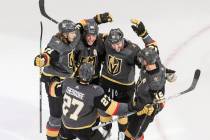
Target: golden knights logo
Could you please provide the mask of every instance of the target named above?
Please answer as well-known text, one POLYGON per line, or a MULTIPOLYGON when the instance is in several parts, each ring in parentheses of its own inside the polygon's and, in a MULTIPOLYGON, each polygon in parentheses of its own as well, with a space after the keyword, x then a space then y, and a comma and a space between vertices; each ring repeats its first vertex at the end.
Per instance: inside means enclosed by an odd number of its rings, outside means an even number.
POLYGON ((68 67, 70 68, 74 68, 75 64, 74 60, 74 56, 73 49, 68 55, 68 67))
POLYGON ((121 71, 122 59, 121 59, 114 57, 116 56, 108 55, 108 62, 107 67, 108 65, 108 72, 113 75, 116 75, 120 73, 121 71))
POLYGON ((93 64, 94 68, 95 67, 96 61, 96 56, 89 56, 87 57, 81 57, 81 61, 79 62, 84 63, 89 63, 93 64))

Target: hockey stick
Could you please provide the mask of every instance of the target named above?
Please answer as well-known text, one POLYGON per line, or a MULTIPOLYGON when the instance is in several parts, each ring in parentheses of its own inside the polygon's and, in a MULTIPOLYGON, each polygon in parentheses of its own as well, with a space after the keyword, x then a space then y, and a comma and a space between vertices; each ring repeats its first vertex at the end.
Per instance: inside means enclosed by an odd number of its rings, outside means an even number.
MULTIPOLYGON (((200 75, 200 70, 197 69, 194 74, 193 80, 189 88, 173 96, 171 96, 165 99, 168 100, 175 98, 191 91, 195 88, 199 79, 200 75)), ((143 120, 140 126, 138 131, 135 136, 135 139, 137 139, 139 134, 140 133, 145 122, 148 116, 146 115, 143 120)))
POLYGON ((44 0, 39 0, 39 5, 40 11, 42 15, 43 16, 56 24, 60 23, 51 17, 46 13, 44 3, 45 3, 44 0))
MULTIPOLYGON (((166 98, 165 97, 165 101, 167 101, 173 99, 186 93, 190 92, 195 89, 196 86, 200 76, 200 72, 202 72, 198 69, 197 69, 194 74, 193 80, 190 86, 190 87, 183 91, 179 92, 174 95, 170 96, 166 98)), ((120 117, 114 118, 114 119, 110 121, 99 125, 91 128, 93 129, 91 130, 95 130, 99 128, 107 125, 114 122, 119 120, 119 119, 123 117, 127 117, 132 115, 136 113, 137 112, 131 112, 123 116, 118 116, 120 117)), ((156 103, 153 103, 154 106, 156 103)))
POLYGON ((166 100, 169 100, 177 97, 189 92, 195 89, 196 86, 200 76, 201 71, 199 69, 195 70, 195 71, 194 75, 193 80, 189 88, 183 91, 171 96, 167 97, 166 100))
MULTIPOLYGON (((189 88, 173 96, 171 96, 165 99, 167 100, 171 100, 172 99, 180 96, 193 90, 193 88, 194 90, 196 86, 200 76, 200 72, 202 72, 198 69, 197 69, 194 74, 193 80, 189 88)), ((146 115, 143 120, 140 126, 138 131, 135 136, 135 139, 137 139, 139 134, 140 133, 145 122, 148 116, 149 115, 146 115)), ((155 102, 154 105, 156 104, 155 102)))
MULTIPOLYGON (((42 84, 41 79, 42 69, 40 66, 40 74, 39 87, 40 85, 39 90, 40 90, 40 94, 39 101, 40 99, 39 104, 40 102, 39 106, 40 108, 39 107, 40 111, 39 109, 40 113, 39 111, 40 115, 39 113, 40 117, 40 133, 42 133, 42 84)), ((40 57, 41 59, 42 51, 42 42, 43 28, 42 22, 40 22, 41 29, 40 40, 40 57)))

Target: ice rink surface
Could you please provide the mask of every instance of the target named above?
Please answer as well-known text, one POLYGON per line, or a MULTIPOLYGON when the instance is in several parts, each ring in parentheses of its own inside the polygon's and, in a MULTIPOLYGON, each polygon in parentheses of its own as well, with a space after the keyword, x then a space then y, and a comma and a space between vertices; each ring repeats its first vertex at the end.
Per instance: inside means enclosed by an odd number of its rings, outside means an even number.
MULTIPOLYGON (((194 91, 171 101, 167 102, 165 109, 159 114, 147 130, 145 134, 145 140, 210 140, 209 128, 210 124, 210 100, 210 95, 209 91, 210 81, 210 9, 210 0, 131 0, 90 0, 86 1, 82 0, 46 0, 46 10, 50 16, 60 21, 63 19, 70 19, 76 22, 83 18, 92 18, 95 14, 108 11, 112 13, 115 22, 102 25, 100 25, 100 32, 107 32, 112 28, 120 27, 123 30, 125 37, 143 47, 143 43, 130 28, 130 18, 137 18, 142 19, 151 36, 157 40, 159 47, 162 60, 168 67, 177 70, 178 80, 174 83, 167 83, 166 92, 166 96, 172 95, 188 87, 191 82, 194 70, 198 68, 202 71, 200 79, 196 88, 194 91)), ((5 1, 1 0, 0 9, 0 15, 1 19, 0 26, 0 62, 1 66, 0 71, 0 108, 1 112, 0 127, 0 135, 1 139, 14 140, 45 140, 45 133, 39 135, 39 69, 33 66, 33 59, 39 52, 40 20, 43 20, 44 30, 42 47, 44 48, 52 35, 57 32, 57 26, 53 23, 41 16, 38 7, 38 0, 23 0, 19 1, 9 0, 5 1)), ((45 131, 45 126, 48 116, 48 106, 45 92, 43 92, 43 131, 45 131)), ((112 134, 117 130, 115 125, 112 134)), ((116 139, 114 134, 111 139, 116 139)))

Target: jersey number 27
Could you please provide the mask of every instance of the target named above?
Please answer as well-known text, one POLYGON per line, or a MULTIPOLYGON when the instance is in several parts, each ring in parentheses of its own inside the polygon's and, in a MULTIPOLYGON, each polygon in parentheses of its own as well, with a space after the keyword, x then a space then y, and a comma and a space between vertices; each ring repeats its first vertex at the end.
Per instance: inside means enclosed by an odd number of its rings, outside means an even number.
POLYGON ((83 102, 78 100, 74 98, 72 98, 66 94, 65 93, 63 100, 64 98, 63 107, 63 113, 66 117, 67 113, 70 113, 70 114, 69 118, 75 120, 79 119, 78 118, 78 116, 82 109, 84 105, 84 104, 83 102), (75 111, 71 112, 70 112, 70 108, 73 104, 73 106, 77 106, 76 107, 75 111))

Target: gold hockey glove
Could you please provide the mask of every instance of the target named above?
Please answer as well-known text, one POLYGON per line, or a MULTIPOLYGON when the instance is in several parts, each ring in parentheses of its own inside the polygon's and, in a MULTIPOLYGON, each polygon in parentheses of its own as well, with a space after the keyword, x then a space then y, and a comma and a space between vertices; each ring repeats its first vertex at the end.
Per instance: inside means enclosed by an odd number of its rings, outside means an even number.
POLYGON ((154 111, 154 109, 153 105, 149 104, 147 104, 147 106, 146 104, 142 110, 137 112, 137 114, 138 116, 146 114, 145 115, 151 116, 154 111))
POLYGON ((108 12, 104 12, 106 13, 98 14, 94 17, 94 18, 97 24, 107 23, 108 22, 112 22, 113 20, 112 15, 108 12))
POLYGON ((42 56, 38 55, 36 56, 34 61, 34 65, 39 67, 43 67, 49 65, 49 60, 50 58, 48 54, 44 53, 45 54, 40 55, 42 56))

